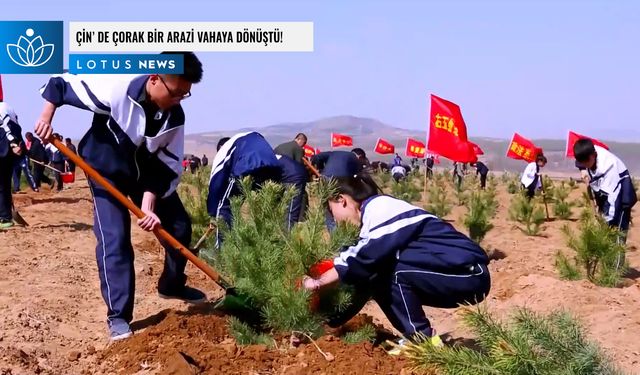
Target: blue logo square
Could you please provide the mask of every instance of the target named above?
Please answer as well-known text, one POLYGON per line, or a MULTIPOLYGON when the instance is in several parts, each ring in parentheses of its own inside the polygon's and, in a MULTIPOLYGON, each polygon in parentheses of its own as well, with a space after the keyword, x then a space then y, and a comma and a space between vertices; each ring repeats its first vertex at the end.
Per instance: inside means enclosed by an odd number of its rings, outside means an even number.
POLYGON ((5 74, 58 74, 63 72, 63 21, 0 21, 0 73, 5 74))

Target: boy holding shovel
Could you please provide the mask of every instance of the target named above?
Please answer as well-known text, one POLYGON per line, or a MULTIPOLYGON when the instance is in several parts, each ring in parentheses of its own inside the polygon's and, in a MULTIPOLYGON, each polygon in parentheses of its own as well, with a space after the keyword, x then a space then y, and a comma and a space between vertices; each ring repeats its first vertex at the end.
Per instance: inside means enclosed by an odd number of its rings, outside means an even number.
MULTIPOLYGON (((79 76, 68 74, 52 76, 41 92, 46 102, 35 128, 35 134, 47 141, 53 133, 51 122, 57 107, 67 104, 94 112, 91 127, 79 144, 79 154, 118 190, 132 199, 146 215, 136 223, 145 231, 152 231, 160 224, 183 245, 188 246, 191 238, 191 222, 176 191, 182 171, 180 162, 183 154, 185 116, 180 102, 189 97, 192 84, 200 82, 202 75, 202 64, 192 52, 177 52, 184 56, 184 72, 178 75, 106 76, 79 76)), ((107 322, 112 340, 124 339, 133 335, 129 325, 133 317, 135 284, 134 257, 131 241, 131 221, 129 211, 97 183, 89 181, 94 203, 94 230, 97 240, 96 254, 102 294, 107 307, 107 322)), ((187 259, 164 243, 165 251, 164 269, 157 284, 160 298, 179 299, 189 303, 206 302, 205 293, 186 285, 185 267, 187 259)))

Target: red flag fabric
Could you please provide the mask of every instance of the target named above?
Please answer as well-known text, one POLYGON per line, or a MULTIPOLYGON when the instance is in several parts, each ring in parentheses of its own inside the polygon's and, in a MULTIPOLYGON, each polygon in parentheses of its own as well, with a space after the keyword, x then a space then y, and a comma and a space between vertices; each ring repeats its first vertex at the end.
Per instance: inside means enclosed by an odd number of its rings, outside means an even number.
POLYGON ((484 155, 484 151, 476 144, 472 142, 469 142, 471 145, 473 149, 475 154, 478 155, 484 155))
POLYGON ((468 142, 471 144, 476 155, 484 155, 484 153, 482 149, 476 144, 472 142, 468 142))
POLYGON ((321 152, 319 148, 316 148, 315 151, 316 154, 319 154, 321 152))
POLYGON ((353 146, 353 141, 351 137, 346 135, 335 133, 331 133, 331 141, 332 147, 351 146, 353 146))
POLYGON ((610 148, 606 144, 596 139, 579 134, 569 130, 568 134, 566 152, 566 157, 573 158, 574 156, 573 147, 577 140, 582 139, 588 139, 592 140, 594 144, 604 148, 608 150, 610 148))
POLYGON ((2 81, 1 74, 0 76, 0 102, 3 101, 3 94, 2 81))
POLYGON ((507 157, 518 160, 524 160, 528 162, 534 162, 538 154, 542 154, 542 149, 537 147, 533 142, 523 137, 517 133, 514 133, 514 135, 507 151, 507 157))
POLYGON ((389 142, 381 138, 378 138, 376 145, 374 149, 375 152, 381 154, 394 154, 395 152, 395 146, 389 142))
POLYGON ((461 113, 459 106, 454 103, 431 94, 431 106, 428 148, 438 154, 454 161, 463 162, 477 162, 477 157, 472 146, 468 141, 466 126, 461 113))
POLYGON ((414 139, 408 138, 407 140, 406 151, 405 153, 407 157, 422 158, 426 157, 425 156, 425 152, 426 148, 424 143, 414 139))
POLYGON ((316 153, 315 148, 312 147, 307 144, 305 144, 304 148, 303 146, 304 152, 306 157, 311 157, 315 155, 316 153))

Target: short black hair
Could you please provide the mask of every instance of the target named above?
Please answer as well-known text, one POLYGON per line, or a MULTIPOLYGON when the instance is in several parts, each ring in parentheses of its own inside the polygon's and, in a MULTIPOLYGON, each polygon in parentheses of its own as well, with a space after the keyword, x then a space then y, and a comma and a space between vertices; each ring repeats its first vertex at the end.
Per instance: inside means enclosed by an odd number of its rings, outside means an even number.
POLYGON ((547 158, 542 154, 538 154, 536 158, 536 163, 538 162, 542 162, 546 164, 547 162, 547 158))
POLYGON ((219 151, 222 146, 231 138, 229 137, 224 137, 220 139, 217 145, 217 150, 215 151, 219 151))
POLYGON ((191 83, 198 83, 202 80, 203 72, 202 64, 195 54, 192 52, 177 52, 165 51, 160 54, 177 54, 183 56, 183 66, 184 68, 183 73, 178 75, 178 76, 187 81, 191 83))
POLYGON ((71 143, 71 139, 70 138, 66 138, 65 141, 69 143, 71 143))
POLYGON ((587 162, 590 156, 596 153, 595 147, 593 141, 589 139, 584 138, 576 141, 573 147, 574 156, 577 162, 587 162))
POLYGON ((306 135, 303 133, 298 133, 295 137, 294 139, 300 139, 298 138, 304 139, 305 143, 308 140, 306 135))
POLYGON ((350 150, 359 157, 366 157, 366 155, 365 151, 361 148, 353 148, 355 149, 350 150))
POLYGON ((354 176, 342 177, 334 177, 330 179, 336 182, 336 192, 332 198, 336 198, 338 194, 343 194, 348 195, 360 204, 372 196, 383 194, 382 190, 380 188, 369 174, 365 172, 362 172, 354 176))

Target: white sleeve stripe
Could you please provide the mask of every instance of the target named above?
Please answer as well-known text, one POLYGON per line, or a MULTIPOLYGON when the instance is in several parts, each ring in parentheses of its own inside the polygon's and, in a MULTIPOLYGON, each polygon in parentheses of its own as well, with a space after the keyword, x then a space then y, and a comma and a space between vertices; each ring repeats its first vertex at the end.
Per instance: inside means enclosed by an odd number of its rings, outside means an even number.
POLYGON ((375 231, 370 232, 367 238, 363 239, 357 244, 340 253, 340 255, 333 261, 337 264, 343 266, 347 266, 347 262, 348 258, 357 256, 360 250, 368 244, 370 240, 374 240, 395 232, 401 229, 419 222, 428 218, 435 218, 435 215, 425 214, 417 216, 401 219, 387 225, 374 230, 375 231))
POLYGON ((212 169, 212 173, 211 174, 210 179, 212 179, 214 175, 218 173, 219 171, 223 169, 223 168, 226 163, 231 157, 236 148, 234 146, 223 159, 212 169))
POLYGON ((104 114, 109 114, 109 112, 97 107, 92 100, 86 90, 85 86, 83 85, 81 80, 77 79, 71 79, 69 80, 65 80, 71 87, 74 92, 78 98, 81 102, 95 113, 104 114))
POLYGON ((414 216, 415 217, 404 218, 374 230, 369 233, 369 238, 374 239, 378 239, 383 236, 397 231, 403 228, 414 224, 424 220, 428 218, 435 218, 435 215, 425 214, 414 216))

